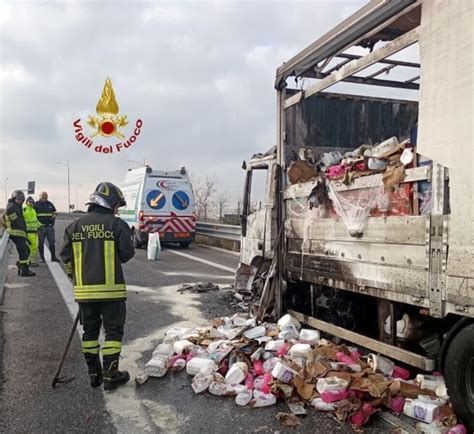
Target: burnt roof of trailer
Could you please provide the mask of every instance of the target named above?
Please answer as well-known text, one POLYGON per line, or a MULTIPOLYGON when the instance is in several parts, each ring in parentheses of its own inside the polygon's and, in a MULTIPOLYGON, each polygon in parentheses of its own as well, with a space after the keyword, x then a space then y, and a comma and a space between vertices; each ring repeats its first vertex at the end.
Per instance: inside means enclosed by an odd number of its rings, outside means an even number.
POLYGON ((284 86, 288 77, 305 77, 322 78, 314 75, 319 73, 317 66, 319 62, 329 58, 335 57, 345 49, 355 45, 372 49, 376 42, 393 40, 420 24, 421 7, 409 8, 418 2, 414 0, 371 0, 370 2, 330 31, 296 55, 277 69, 275 87, 279 89, 284 86), (392 19, 408 8, 407 14, 402 14, 394 20, 392 19), (391 19, 387 26, 382 25, 391 19), (372 32, 379 27, 381 27, 378 31, 372 32))

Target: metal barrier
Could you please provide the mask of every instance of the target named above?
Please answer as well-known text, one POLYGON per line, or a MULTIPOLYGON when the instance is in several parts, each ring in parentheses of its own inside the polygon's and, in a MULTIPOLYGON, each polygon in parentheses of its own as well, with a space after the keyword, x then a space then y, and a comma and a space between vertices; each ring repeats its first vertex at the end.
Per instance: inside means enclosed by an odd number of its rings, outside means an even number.
POLYGON ((196 234, 209 237, 235 241, 240 241, 241 237, 241 227, 232 225, 209 223, 197 222, 196 230, 196 234))
POLYGON ((8 248, 9 234, 5 230, 1 236, 0 243, 0 305, 3 301, 3 296, 4 286, 8 264, 9 259, 8 248))

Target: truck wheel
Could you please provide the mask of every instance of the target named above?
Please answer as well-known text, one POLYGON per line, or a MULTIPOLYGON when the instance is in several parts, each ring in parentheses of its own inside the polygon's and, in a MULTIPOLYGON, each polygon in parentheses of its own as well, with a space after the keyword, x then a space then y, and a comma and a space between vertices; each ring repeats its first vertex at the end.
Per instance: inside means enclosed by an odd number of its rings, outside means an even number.
POLYGON ((468 428, 468 432, 474 432, 474 333, 474 324, 470 324, 460 331, 452 340, 447 350, 444 367, 444 372, 449 396, 457 415, 461 418, 463 422, 468 428))
POLYGON ((187 249, 191 243, 189 242, 179 242, 180 247, 184 249, 187 249))
POLYGON ((133 230, 132 233, 132 243, 134 247, 134 248, 138 249, 142 248, 142 243, 139 239, 135 230, 133 230))

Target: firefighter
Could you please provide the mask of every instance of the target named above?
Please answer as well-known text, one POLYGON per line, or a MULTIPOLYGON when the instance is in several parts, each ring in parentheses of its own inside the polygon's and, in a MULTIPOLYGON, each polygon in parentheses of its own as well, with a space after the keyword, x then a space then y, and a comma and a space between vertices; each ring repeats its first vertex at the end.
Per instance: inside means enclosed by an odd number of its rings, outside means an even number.
POLYGON ((35 201, 30 195, 26 200, 25 205, 23 209, 23 214, 26 226, 27 239, 29 244, 30 251, 29 258, 29 267, 37 267, 38 265, 35 261, 36 255, 38 251, 38 229, 41 225, 38 220, 36 212, 33 206, 34 206, 35 201))
POLYGON ((87 214, 71 223, 65 230, 63 246, 60 255, 65 264, 68 275, 73 278, 75 299, 79 304, 81 323, 83 327, 82 349, 88 368, 91 387, 99 387, 103 381, 104 389, 110 391, 129 381, 130 376, 127 371, 118 371, 126 313, 126 303, 127 293, 121 264, 130 260, 134 255, 134 249, 131 240, 131 232, 127 223, 115 216, 118 208, 126 205, 122 192, 113 183, 101 182, 87 202, 88 207, 87 214), (98 340, 102 322, 105 330, 105 340, 102 350, 102 366, 99 354, 100 346, 98 340))
POLYGON ((39 250, 41 262, 45 263, 44 252, 44 247, 45 239, 47 238, 49 247, 51 254, 51 261, 55 262, 59 262, 55 253, 55 233, 54 226, 57 213, 54 204, 48 200, 48 193, 44 191, 40 193, 40 200, 33 205, 37 215, 39 222, 40 220, 41 226, 38 231, 39 245, 39 250))
POLYGON ((27 240, 26 226, 22 210, 22 205, 25 199, 23 191, 19 190, 15 190, 8 202, 3 218, 9 234, 10 238, 15 245, 19 256, 19 261, 17 261, 18 275, 25 277, 35 276, 35 273, 31 272, 28 265, 30 251, 27 240))

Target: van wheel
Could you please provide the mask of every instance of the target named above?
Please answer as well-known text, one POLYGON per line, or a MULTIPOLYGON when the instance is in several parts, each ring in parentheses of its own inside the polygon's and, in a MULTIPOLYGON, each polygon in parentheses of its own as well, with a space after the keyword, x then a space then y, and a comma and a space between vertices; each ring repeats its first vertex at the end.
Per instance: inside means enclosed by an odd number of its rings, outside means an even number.
POLYGON ((191 243, 189 242, 179 242, 180 247, 184 249, 187 249, 191 243))
POLYGON ((142 248, 142 243, 139 239, 137 234, 135 230, 133 230, 132 233, 132 243, 134 247, 134 248, 138 249, 142 248))
POLYGON ((468 428, 468 432, 474 432, 474 328, 474 324, 470 324, 460 331, 452 340, 447 350, 444 367, 444 372, 449 396, 457 415, 461 418, 463 422, 468 428))

